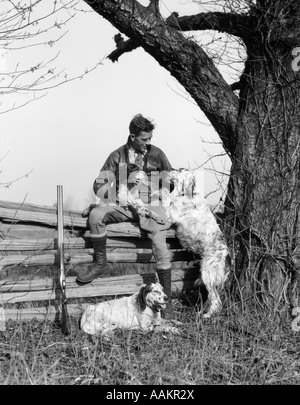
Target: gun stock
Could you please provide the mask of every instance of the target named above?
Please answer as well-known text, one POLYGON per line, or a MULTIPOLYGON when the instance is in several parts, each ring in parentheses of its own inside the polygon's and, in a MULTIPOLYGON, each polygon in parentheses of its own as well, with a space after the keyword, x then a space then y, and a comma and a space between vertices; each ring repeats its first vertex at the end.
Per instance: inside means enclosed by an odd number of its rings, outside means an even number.
POLYGON ((58 262, 59 268, 59 280, 61 293, 62 313, 62 332, 66 335, 70 334, 70 327, 68 314, 67 307, 66 286, 66 282, 64 260, 64 230, 63 207, 63 187, 59 184, 57 187, 57 213, 58 235, 58 252, 59 264, 58 262))

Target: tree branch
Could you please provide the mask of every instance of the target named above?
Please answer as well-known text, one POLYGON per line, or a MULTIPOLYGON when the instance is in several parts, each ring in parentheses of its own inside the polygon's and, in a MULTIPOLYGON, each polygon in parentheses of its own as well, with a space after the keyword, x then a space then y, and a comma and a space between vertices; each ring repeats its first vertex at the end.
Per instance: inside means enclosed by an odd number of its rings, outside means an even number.
MULTIPOLYGON (((107 58, 114 62, 118 61, 119 57, 123 54, 131 51, 141 46, 140 45, 140 44, 129 38, 129 39, 125 41, 121 36, 120 34, 115 35, 116 49, 107 56, 107 58)), ((169 26, 177 28, 181 28, 180 27, 177 21, 178 15, 178 13, 174 12, 166 19, 166 22, 169 26)), ((158 5, 151 2, 147 8, 149 10, 153 12, 158 16, 160 15, 157 6, 158 5)))
POLYGON ((195 15, 178 17, 177 19, 179 27, 182 31, 210 30, 214 30, 236 36, 243 39, 246 36, 248 36, 251 29, 251 21, 250 17, 245 14, 239 14, 216 12, 211 12, 209 13, 200 13, 195 15))
MULTIPOLYGON (((214 30, 236 36, 240 38, 246 38, 251 30, 251 20, 246 14, 242 15, 239 15, 231 13, 213 12, 209 13, 200 13, 196 15, 179 17, 178 12, 173 12, 164 22, 171 27, 176 28, 182 31, 210 30, 214 30)), ((131 39, 123 42, 121 46, 117 46, 117 49, 107 56, 113 62, 117 61, 122 54, 129 52, 139 47, 140 45, 131 39)), ((153 3, 151 2, 147 9, 153 12, 155 9, 155 13, 158 17, 158 9, 154 7, 153 3)))
POLYGON ((123 54, 129 52, 130 52, 140 46, 141 45, 131 39, 125 40, 122 38, 120 34, 115 35, 116 49, 107 56, 107 58, 114 62, 118 61, 119 57, 123 54), (116 37, 123 39, 117 43, 116 37))
POLYGON ((151 12, 153 12, 156 16, 160 16, 159 5, 159 0, 149 0, 150 2, 148 6, 147 5, 147 9, 151 12))

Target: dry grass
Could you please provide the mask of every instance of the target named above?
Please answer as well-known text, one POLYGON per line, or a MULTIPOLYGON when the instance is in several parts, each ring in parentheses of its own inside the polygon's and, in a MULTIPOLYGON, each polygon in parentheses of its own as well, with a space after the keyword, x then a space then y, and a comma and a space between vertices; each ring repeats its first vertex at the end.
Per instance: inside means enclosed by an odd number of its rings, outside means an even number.
POLYGON ((195 306, 183 305, 182 301, 175 300, 176 318, 184 322, 181 337, 159 333, 116 332, 112 340, 107 341, 102 338, 91 338, 79 329, 77 320, 71 318, 72 328, 71 336, 62 336, 60 325, 49 322, 41 323, 35 320, 19 323, 8 320, 6 332, 0 332, 0 384, 16 385, 162 385, 245 384, 249 385, 296 384, 300 384, 300 332, 293 332, 289 318, 274 318, 260 308, 233 304, 212 320, 204 321, 196 315, 195 306))

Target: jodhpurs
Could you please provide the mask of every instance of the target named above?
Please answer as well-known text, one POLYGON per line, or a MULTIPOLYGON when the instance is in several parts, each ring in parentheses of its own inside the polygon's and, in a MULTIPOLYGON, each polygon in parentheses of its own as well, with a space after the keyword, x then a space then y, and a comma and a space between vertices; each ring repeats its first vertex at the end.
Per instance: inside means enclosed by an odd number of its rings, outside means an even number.
MULTIPOLYGON (((89 216, 90 235, 93 236, 104 234, 106 233, 106 226, 107 224, 123 222, 139 222, 138 218, 134 215, 130 209, 125 208, 118 206, 105 206, 103 207, 97 207, 92 210, 89 216)), ((155 230, 152 232, 146 231, 147 236, 152 242, 152 249, 156 262, 156 268, 161 269, 169 269, 171 266, 169 253, 166 242, 167 230, 155 230)))

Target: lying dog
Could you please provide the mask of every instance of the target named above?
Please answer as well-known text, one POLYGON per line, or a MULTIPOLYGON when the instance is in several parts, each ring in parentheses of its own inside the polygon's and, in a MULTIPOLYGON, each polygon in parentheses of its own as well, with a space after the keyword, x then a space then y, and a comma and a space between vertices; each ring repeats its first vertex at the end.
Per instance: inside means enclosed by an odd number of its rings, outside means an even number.
MULTIPOLYGON (((170 194, 167 212, 169 217, 170 222, 176 225, 176 234, 182 246, 196 255, 200 260, 200 264, 201 278, 207 290, 210 304, 208 312, 203 316, 207 318, 216 312, 220 310, 222 305, 218 290, 222 289, 225 281, 228 276, 230 268, 230 256, 222 233, 213 214, 207 205, 204 199, 199 193, 195 192, 196 180, 194 173, 192 171, 184 169, 169 171, 169 179, 174 185, 174 191, 170 194)), ((195 283, 196 286, 200 284, 200 277, 195 283)))
POLYGON ((88 334, 95 335, 110 335, 115 329, 140 330, 146 332, 154 331, 171 332, 169 333, 179 334, 179 330, 172 325, 182 323, 177 321, 168 321, 161 318, 161 310, 165 309, 168 298, 164 292, 162 286, 158 283, 148 283, 140 289, 140 291, 130 296, 103 302, 93 305, 88 305, 81 318, 80 324, 83 331, 88 334))

